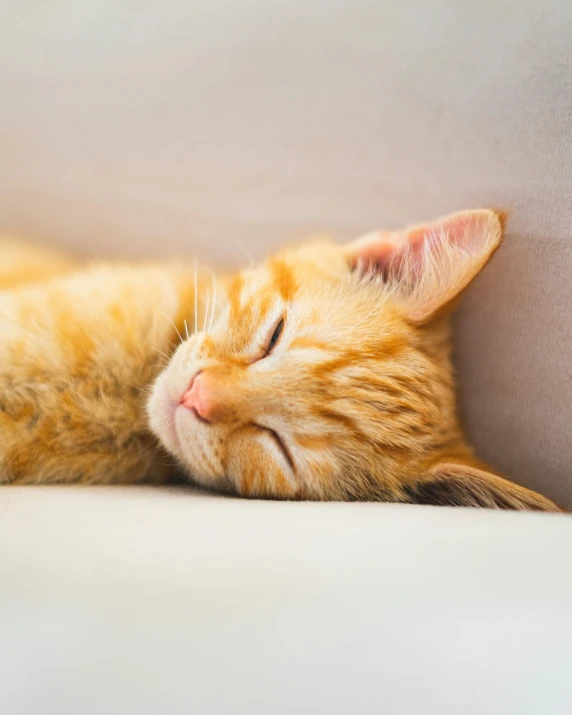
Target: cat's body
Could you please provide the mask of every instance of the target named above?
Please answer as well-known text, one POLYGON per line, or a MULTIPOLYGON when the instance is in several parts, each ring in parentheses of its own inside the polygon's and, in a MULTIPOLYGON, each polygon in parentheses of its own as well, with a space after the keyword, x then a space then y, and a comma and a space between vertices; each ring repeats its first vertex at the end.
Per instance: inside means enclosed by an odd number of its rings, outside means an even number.
MULTIPOLYGON (((3 278, 10 287, 0 293, 0 482, 25 483, 120 483, 157 482, 168 478, 166 457, 158 450, 157 441, 149 431, 146 409, 149 388, 179 339, 174 322, 184 331, 184 320, 194 315, 193 266, 126 266, 77 267, 46 253, 45 272, 40 270, 43 252, 34 251, 35 272, 23 272, 17 285, 9 265, 22 266, 12 246, 0 244, 0 291, 3 278)), ((202 283, 196 295, 205 295, 202 283)), ((205 309, 198 305, 201 319, 205 309)))
POLYGON ((426 279, 425 234, 407 233, 409 252, 395 264, 397 234, 365 238, 348 249, 322 243, 282 253, 259 268, 246 270, 229 280, 196 269, 195 264, 77 266, 63 257, 0 243, 0 483, 160 483, 170 480, 173 456, 202 484, 247 495, 302 499, 362 499, 557 510, 548 500, 491 474, 472 455, 457 420, 449 321, 451 300, 483 265, 500 240, 500 224, 491 211, 454 216, 444 235, 465 241, 465 225, 494 235, 474 257, 464 244, 460 256, 470 255, 471 265, 465 272, 453 265, 453 256, 441 249, 450 274, 438 289, 434 274, 426 279), (362 262, 379 267, 375 281, 351 272, 362 262), (406 265, 407 296, 398 294, 396 276, 406 265))

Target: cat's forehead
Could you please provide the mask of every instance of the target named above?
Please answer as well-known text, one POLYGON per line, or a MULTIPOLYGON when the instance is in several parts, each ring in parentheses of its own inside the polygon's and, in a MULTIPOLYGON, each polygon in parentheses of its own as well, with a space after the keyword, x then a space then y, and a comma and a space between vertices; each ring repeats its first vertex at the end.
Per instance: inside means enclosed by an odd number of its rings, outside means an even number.
POLYGON ((230 291, 244 303, 252 294, 273 292, 284 301, 291 301, 300 290, 315 282, 329 281, 347 274, 348 267, 339 246, 326 238, 319 238, 301 245, 286 248, 259 265, 245 269, 236 277, 230 291))
POLYGON ((228 288, 228 298, 230 306, 231 317, 236 318, 240 316, 244 319, 246 314, 265 315, 277 302, 286 303, 292 301, 300 288, 300 282, 296 272, 288 262, 280 258, 275 258, 255 267, 245 269, 236 275, 230 282, 228 288))
POLYGON ((288 324, 293 321, 301 326, 324 328, 322 332, 329 334, 328 326, 333 327, 337 338, 349 338, 360 332, 360 328, 384 332, 388 322, 393 323, 395 318, 394 311, 389 311, 388 298, 380 286, 363 284, 358 276, 350 272, 336 244, 311 244, 278 255, 255 267, 248 268, 235 275, 229 285, 225 327, 233 333, 253 330, 258 328, 267 329, 281 317, 288 317, 288 324))
POLYGON ((292 246, 283 250, 278 256, 294 269, 294 271, 302 275, 315 274, 334 276, 340 276, 347 273, 348 265, 342 247, 326 236, 319 236, 299 246, 292 246))

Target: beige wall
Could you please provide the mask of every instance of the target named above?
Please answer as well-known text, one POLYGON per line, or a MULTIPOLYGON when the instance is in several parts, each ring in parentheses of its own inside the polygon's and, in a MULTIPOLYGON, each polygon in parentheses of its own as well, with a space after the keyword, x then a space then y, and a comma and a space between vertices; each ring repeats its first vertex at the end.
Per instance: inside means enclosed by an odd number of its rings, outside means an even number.
POLYGON ((0 5, 0 225, 86 252, 141 255, 185 253, 230 263, 243 258, 237 243, 259 256, 277 243, 310 230, 327 228, 341 237, 378 226, 390 227, 468 206, 493 205, 512 209, 509 241, 466 300, 458 323, 463 412, 481 454, 522 482, 572 505, 572 320, 571 242, 572 194, 572 6, 565 0, 543 2, 415 0, 409 3, 357 0, 227 1, 146 3, 133 0, 24 0, 0 5))

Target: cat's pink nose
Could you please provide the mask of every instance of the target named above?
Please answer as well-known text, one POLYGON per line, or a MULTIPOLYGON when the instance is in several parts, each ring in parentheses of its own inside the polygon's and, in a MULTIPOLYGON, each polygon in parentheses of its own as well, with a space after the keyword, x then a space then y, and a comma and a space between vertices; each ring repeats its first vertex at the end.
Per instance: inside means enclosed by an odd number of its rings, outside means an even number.
POLYGON ((209 390, 203 373, 199 372, 194 378, 189 388, 184 394, 181 400, 180 404, 190 410, 194 411, 197 416, 205 421, 211 421, 213 410, 213 404, 212 395, 209 395, 209 390))

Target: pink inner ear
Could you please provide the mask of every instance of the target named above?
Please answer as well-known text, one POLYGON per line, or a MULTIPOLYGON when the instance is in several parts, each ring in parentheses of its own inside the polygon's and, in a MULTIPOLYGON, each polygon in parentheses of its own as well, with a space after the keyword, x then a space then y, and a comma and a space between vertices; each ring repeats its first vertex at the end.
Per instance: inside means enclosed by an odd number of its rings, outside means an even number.
POLYGON ((378 232, 370 234, 360 239, 357 249, 351 259, 352 268, 356 268, 364 273, 371 272, 387 276, 391 273, 398 274, 402 267, 405 250, 407 250, 409 262, 409 269, 416 268, 420 265, 420 255, 426 235, 426 228, 422 227, 409 233, 403 232, 378 232))
POLYGON ((426 241, 433 241, 437 247, 445 242, 461 249, 472 255, 478 254, 483 248, 484 240, 487 236, 486 225, 490 219, 486 212, 463 212, 433 223, 414 227, 403 232, 377 232, 369 234, 358 241, 354 248, 354 253, 350 260, 352 267, 365 272, 369 271, 386 275, 390 272, 398 274, 403 266, 403 259, 406 250, 408 270, 416 275, 422 268, 423 248, 426 241))
POLYGON ((414 260, 418 257, 426 240, 434 241, 437 247, 445 242, 461 249, 471 254, 477 253, 482 248, 483 240, 483 235, 485 235, 482 217, 469 214, 460 214, 431 224, 415 227, 403 234, 402 246, 407 246, 414 260))
POLYGON ((365 271, 370 270, 383 271, 391 262, 395 254, 399 252, 399 245, 391 240, 392 234, 387 233, 371 234, 371 243, 364 245, 352 262, 354 267, 365 271))
POLYGON ((440 222, 417 229, 424 233, 424 239, 433 233, 437 233, 445 240, 463 250, 473 254, 479 252, 483 247, 483 239, 487 237, 486 226, 488 217, 481 212, 468 212, 453 216, 440 222))
POLYGON ((395 259, 402 251, 401 245, 405 234, 386 232, 372 232, 359 239, 352 247, 351 253, 348 257, 351 269, 357 269, 361 272, 369 272, 385 273, 395 259))

